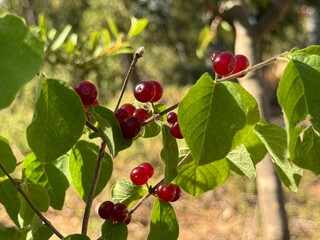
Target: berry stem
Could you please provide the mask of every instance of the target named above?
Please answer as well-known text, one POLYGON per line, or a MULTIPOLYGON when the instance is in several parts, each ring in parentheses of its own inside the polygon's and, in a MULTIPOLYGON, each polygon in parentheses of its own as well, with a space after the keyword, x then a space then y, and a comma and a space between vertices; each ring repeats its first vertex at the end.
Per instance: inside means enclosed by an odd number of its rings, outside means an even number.
POLYGON ((51 223, 37 208, 29 198, 25 192, 22 188, 19 182, 15 181, 11 176, 6 170, 0 162, 0 168, 5 174, 11 182, 17 189, 19 193, 20 193, 27 203, 33 210, 44 223, 45 225, 49 227, 54 234, 61 239, 65 238, 64 237, 51 223))
POLYGON ((179 103, 177 103, 175 104, 161 112, 155 114, 149 118, 147 120, 143 122, 143 126, 144 125, 148 124, 164 115, 170 112, 178 107, 179 103))
POLYGON ((94 199, 97 186, 101 170, 103 158, 105 153, 105 150, 107 142, 104 140, 102 140, 101 144, 97 158, 96 162, 96 166, 95 170, 91 184, 89 195, 87 201, 85 210, 82 223, 82 234, 86 235, 87 233, 88 226, 90 214, 91 209, 93 200, 94 199))
POLYGON ((138 48, 133 57, 133 59, 128 70, 124 81, 122 86, 120 94, 115 110, 117 110, 119 107, 125 90, 130 77, 137 62, 139 58, 141 58, 144 53, 144 49, 145 48, 141 47, 139 48, 138 48))
POLYGON ((283 53, 276 55, 264 61, 250 67, 249 67, 246 69, 231 75, 217 79, 217 83, 218 82, 229 80, 248 73, 249 72, 254 71, 263 67, 270 64, 271 63, 280 59, 288 59, 287 54, 288 56, 288 52, 283 52, 283 53))

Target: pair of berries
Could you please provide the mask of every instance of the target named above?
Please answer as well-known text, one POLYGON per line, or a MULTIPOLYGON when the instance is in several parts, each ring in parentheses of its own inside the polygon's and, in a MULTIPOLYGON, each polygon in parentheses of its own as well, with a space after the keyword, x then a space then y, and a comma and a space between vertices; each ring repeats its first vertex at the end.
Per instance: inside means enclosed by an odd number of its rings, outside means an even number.
MULTIPOLYGON (((250 64, 248 58, 245 56, 241 54, 233 55, 232 53, 228 52, 221 52, 217 51, 212 54, 211 58, 212 62, 212 67, 215 73, 221 76, 228 76, 228 75, 237 73, 243 70, 247 69, 250 64)), ((245 76, 245 74, 244 74, 240 76, 237 77, 240 78, 245 76)))
POLYGON ((122 203, 114 203, 111 201, 105 201, 99 206, 98 211, 98 213, 101 218, 107 220, 109 220, 115 223, 119 222, 123 222, 127 224, 129 224, 131 220, 131 216, 128 216, 128 209, 126 205, 122 203))
POLYGON ((140 132, 142 127, 142 123, 147 119, 148 119, 149 115, 148 111, 142 108, 137 108, 133 105, 129 103, 126 103, 114 112, 114 114, 117 120, 120 125, 122 136, 126 139, 132 139, 136 137, 140 132))
POLYGON ((143 185, 147 183, 148 179, 152 177, 154 173, 154 169, 152 165, 149 163, 145 162, 136 167, 131 171, 130 176, 131 181, 136 185, 139 186, 143 185))
POLYGON ((163 201, 170 202, 174 202, 178 200, 180 198, 181 194, 181 190, 179 186, 173 183, 171 183, 167 186, 165 186, 164 181, 162 181, 157 185, 156 189, 156 193, 159 199, 160 199, 163 201))
POLYGON ((176 138, 181 139, 183 138, 182 133, 181 133, 178 121, 177 114, 174 112, 170 112, 167 116, 167 121, 170 125, 170 132, 172 136, 176 138))
POLYGON ((136 100, 143 103, 151 102, 153 103, 159 101, 162 97, 163 93, 163 89, 160 83, 156 81, 152 80, 148 81, 140 81, 135 87, 133 93, 136 100))
POLYGON ((92 83, 88 81, 81 81, 75 85, 74 89, 76 92, 80 97, 83 105, 85 109, 87 109, 89 105, 95 106, 93 105, 99 105, 99 103, 97 99, 98 94, 98 90, 96 86, 92 83))

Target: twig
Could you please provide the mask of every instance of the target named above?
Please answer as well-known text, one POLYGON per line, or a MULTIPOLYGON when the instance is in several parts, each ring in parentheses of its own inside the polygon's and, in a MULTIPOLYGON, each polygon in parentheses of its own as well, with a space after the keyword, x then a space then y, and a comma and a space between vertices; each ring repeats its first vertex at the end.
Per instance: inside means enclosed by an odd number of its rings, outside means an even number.
POLYGON ((119 107, 125 90, 130 77, 135 66, 139 58, 141 58, 144 53, 144 49, 145 48, 141 47, 139 48, 138 48, 134 55, 134 56, 129 68, 124 81, 123 84, 120 94, 115 110, 117 110, 119 107))
POLYGON ((17 189, 19 193, 20 193, 27 203, 33 210, 44 223, 47 226, 51 229, 53 233, 61 239, 65 238, 64 237, 51 223, 37 208, 32 202, 28 196, 22 188, 20 184, 21 183, 16 182, 5 169, 1 163, 0 162, 0 167, 1 169, 12 183, 17 189))
POLYGON ((254 71, 263 67, 270 64, 271 63, 277 60, 285 57, 288 53, 289 52, 284 52, 280 54, 279 54, 268 59, 264 61, 250 67, 237 73, 224 77, 217 79, 217 82, 229 80, 237 77, 238 76, 246 74, 249 72, 254 71))
POLYGON ((107 144, 105 140, 102 140, 101 144, 97 158, 95 171, 93 177, 91 184, 89 195, 87 201, 85 210, 83 218, 82 227, 82 234, 86 235, 87 233, 88 225, 92 204, 95 194, 99 178, 101 170, 103 158, 104 156, 106 145, 107 144))
POLYGON ((175 104, 161 112, 155 114, 149 118, 145 121, 144 120, 143 125, 145 125, 159 118, 167 113, 171 112, 173 110, 178 107, 179 103, 179 102, 175 104))

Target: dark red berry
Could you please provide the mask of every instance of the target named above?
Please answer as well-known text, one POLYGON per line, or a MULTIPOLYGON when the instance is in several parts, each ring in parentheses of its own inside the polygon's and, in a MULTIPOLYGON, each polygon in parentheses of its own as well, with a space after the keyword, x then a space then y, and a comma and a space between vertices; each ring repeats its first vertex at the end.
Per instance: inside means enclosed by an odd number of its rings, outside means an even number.
POLYGON ((213 61, 213 69, 217 75, 226 76, 230 74, 231 74, 235 66, 235 58, 233 54, 229 52, 222 52, 222 53, 215 55, 213 61))
POLYGON ((176 191, 176 189, 173 184, 169 184, 166 188, 163 181, 157 186, 156 191, 157 195, 159 198, 160 199, 167 202, 172 201, 172 199, 174 199, 176 191))
POLYGON ((99 207, 98 212, 99 216, 103 219, 110 219, 111 216, 113 211, 114 205, 114 203, 110 201, 106 201, 102 203, 99 207))
POLYGON ((124 222, 127 226, 131 221, 131 216, 127 216, 125 220, 124 221, 124 222))
POLYGON ((148 175, 146 169, 142 167, 138 166, 139 167, 136 167, 131 171, 130 176, 131 181, 136 185, 140 186, 146 184, 148 180, 148 175))
POLYGON ((136 109, 136 108, 133 104, 127 103, 123 105, 122 104, 121 108, 126 110, 130 116, 132 116, 134 112, 136 109))
POLYGON ((176 138, 181 139, 183 138, 179 125, 179 123, 177 122, 173 124, 170 127, 170 131, 172 136, 176 138))
POLYGON ((146 162, 139 165, 139 166, 144 168, 145 169, 147 173, 147 177, 150 178, 152 177, 154 173, 154 169, 152 165, 149 163, 146 162))
POLYGON ((154 81, 151 81, 153 84, 155 88, 155 94, 152 100, 150 101, 153 102, 157 102, 162 98, 163 94, 163 89, 160 83, 156 81, 152 80, 154 81))
POLYGON ((118 122, 120 123, 125 119, 129 117, 129 113, 123 108, 121 108, 117 109, 114 113, 114 114, 118 122))
POLYGON ((175 194, 174 198, 169 202, 174 202, 178 200, 180 198, 181 194, 181 190, 179 186, 175 184, 171 184, 175 187, 176 192, 175 190, 175 194))
POLYGON ((138 118, 140 122, 143 122, 148 119, 149 114, 148 111, 142 108, 138 108, 138 110, 137 108, 133 114, 133 116, 138 118))
POLYGON ((111 215, 111 219, 118 222, 122 222, 126 219, 128 211, 128 210, 125 204, 121 203, 118 203, 114 204, 113 210, 111 215))
POLYGON ((156 93, 156 89, 154 83, 151 81, 141 81, 135 86, 134 91, 134 98, 140 102, 144 103, 152 101, 156 93))
MULTIPOLYGON (((241 54, 237 54, 239 55, 235 55, 235 67, 232 73, 233 74, 237 73, 243 70, 247 69, 250 64, 248 58, 245 56, 241 54)), ((247 74, 242 74, 244 75, 237 76, 237 78, 240 78, 245 76, 247 74)))
POLYGON ((132 139, 136 137, 139 134, 142 127, 142 123, 140 122, 138 118, 131 116, 123 120, 120 124, 122 134, 123 138, 128 139, 132 139))
POLYGON ((174 112, 170 112, 167 116, 167 122, 171 124, 173 124, 177 122, 177 114, 174 112))
POLYGON ((74 88, 77 93, 80 97, 82 101, 83 105, 90 105, 96 100, 98 93, 98 91, 96 87, 93 83, 86 81, 81 81, 74 88))

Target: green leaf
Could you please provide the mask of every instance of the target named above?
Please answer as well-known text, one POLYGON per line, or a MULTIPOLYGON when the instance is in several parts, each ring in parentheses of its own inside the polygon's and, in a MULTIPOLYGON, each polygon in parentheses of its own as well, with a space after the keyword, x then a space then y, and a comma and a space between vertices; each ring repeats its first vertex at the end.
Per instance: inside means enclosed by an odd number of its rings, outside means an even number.
POLYGON ((95 51, 100 41, 101 35, 101 33, 96 31, 96 32, 91 33, 90 37, 89 42, 88 50, 92 53, 95 51))
POLYGON ((196 54, 198 58, 202 59, 203 58, 205 53, 208 48, 209 44, 211 44, 214 37, 214 36, 212 33, 210 26, 206 26, 201 29, 201 30, 198 37, 198 45, 196 50, 196 54))
POLYGON ((309 127, 305 132, 304 131, 302 142, 300 139, 297 143, 296 150, 296 155, 295 153, 296 158, 293 161, 296 165, 302 168, 310 170, 316 174, 316 175, 320 175, 320 158, 319 160, 320 154, 320 136, 314 132, 312 128, 309 127))
POLYGON ((32 240, 46 240, 50 239, 50 238, 53 234, 52 230, 47 226, 44 224, 43 223, 41 219, 36 215, 35 215, 32 222, 31 226, 32 234, 32 240))
POLYGON ((136 201, 142 198, 148 191, 145 187, 137 186, 133 184, 131 180, 127 179, 120 179, 122 180, 118 180, 112 188, 111 191, 112 200, 117 203, 119 202, 123 203, 128 207, 129 207, 136 201))
POLYGON ((177 143, 175 138, 171 135, 170 130, 170 129, 167 125, 163 125, 162 128, 162 136, 163 148, 160 153, 161 159, 165 166, 164 175, 165 186, 169 185, 172 180, 178 175, 178 171, 177 166, 179 162, 179 152, 177 143))
MULTIPOLYGON (((16 159, 10 147, 8 140, 1 136, 0 137, 0 162, 1 164, 8 173, 12 173, 15 170, 16 166, 16 159)), ((0 177, 4 176, 5 175, 3 171, 0 168, 0 177)))
POLYGON ((50 49, 52 50, 50 51, 55 51, 59 49, 63 44, 64 42, 67 38, 72 28, 72 26, 70 25, 66 25, 60 34, 56 37, 52 43, 50 49))
POLYGON ((204 74, 189 91, 179 104, 178 115, 180 128, 185 139, 197 164, 202 165, 225 158, 232 148, 239 146, 250 134, 255 124, 260 118, 257 104, 254 98, 243 88, 238 84, 230 82, 223 82, 215 83, 209 74, 204 74), (236 133, 243 129, 240 135, 236 133))
POLYGON ((248 137, 243 143, 243 144, 249 153, 254 164, 255 165, 263 159, 267 153, 267 150, 265 146, 258 136, 256 135, 255 131, 252 131, 250 135, 248 137))
POLYGON ((39 80, 41 82, 37 100, 36 102, 34 116, 32 122, 27 129, 27 139, 30 147, 37 157, 39 161, 46 162, 52 161, 64 154, 76 143, 82 134, 85 123, 85 114, 80 97, 76 94, 74 90, 69 87, 62 81, 51 79, 45 79, 42 75, 39 80))
POLYGON ((42 43, 35 37, 31 33, 21 18, 11 15, 6 15, 0 19, 0 67, 0 90, 1 94, 0 99, 0 109, 7 107, 12 103, 16 95, 23 85, 25 84, 33 78, 39 70, 44 58, 42 43))
POLYGON ((128 32, 128 37, 129 39, 134 37, 138 35, 147 25, 148 23, 148 19, 144 18, 140 19, 134 18, 136 17, 131 17, 131 24, 130 28, 128 32))
MULTIPOLYGON (((70 171, 73 184, 76 190, 85 202, 87 201, 96 165, 97 157, 98 157, 99 147, 93 143, 88 142, 81 140, 72 148, 70 156, 70 171)), ((100 176, 95 194, 95 196, 99 194, 103 189, 105 187, 111 176, 113 168, 113 163, 111 157, 106 152, 103 158, 100 176)))
POLYGON ((20 206, 20 201, 18 195, 18 191, 10 181, 9 179, 4 178, 0 178, 0 202, 5 208, 7 213, 11 219, 16 225, 17 227, 21 227, 20 226, 18 219, 19 212, 20 206))
POLYGON ((302 170, 289 160, 287 145, 287 135, 285 129, 284 129, 277 125, 269 124, 264 125, 256 124, 255 131, 257 135, 265 145, 272 159, 279 177, 286 187, 293 191, 297 191, 298 187, 302 174, 302 170))
POLYGON ((297 136, 292 132, 296 131, 293 129, 308 116, 314 129, 320 134, 320 114, 318 107, 320 103, 320 99, 318 94, 320 90, 320 83, 318 80, 320 77, 320 56, 318 55, 295 52, 292 54, 292 58, 287 65, 281 78, 277 92, 277 96, 284 113, 284 117, 289 137, 289 146, 291 145, 290 141, 297 141, 293 136, 297 136))
POLYGON ((97 137, 97 136, 101 137, 106 140, 108 148, 112 156, 115 157, 118 153, 118 152, 127 148, 131 146, 132 142, 132 140, 128 140, 123 138, 122 136, 120 127, 118 122, 114 115, 114 113, 109 109, 102 106, 96 106, 94 107, 90 107, 89 110, 92 115, 96 120, 99 124, 99 126, 100 132, 92 134, 91 137, 97 137))
POLYGON ((170 203, 162 201, 158 199, 156 199, 154 203, 151 219, 150 226, 150 231, 148 236, 148 240, 174 240, 178 239, 179 233, 179 228, 178 224, 174 210, 170 204, 170 203))
POLYGON ((250 154, 247 150, 244 145, 241 145, 232 151, 227 155, 227 159, 237 168, 243 173, 250 179, 252 180, 255 179, 256 175, 255 167, 250 156, 250 154))
MULTIPOLYGON (((39 211, 43 212, 47 211, 49 207, 50 201, 49 197, 46 191, 41 185, 32 183, 22 183, 21 186, 26 195, 39 211)), ((35 214, 34 210, 31 208, 24 198, 20 195, 19 194, 20 202, 20 215, 23 220, 23 226, 25 226, 29 225, 32 221, 35 214)))
POLYGON ((64 171, 68 170, 69 164, 68 157, 65 155, 61 157, 54 161, 46 163, 39 161, 33 153, 31 153, 24 159, 23 165, 24 173, 26 178, 29 182, 36 183, 44 187, 49 195, 50 199, 50 204, 54 209, 61 210, 63 206, 65 198, 66 191, 70 185, 67 176, 69 174, 64 171))
POLYGON ((318 45, 312 45, 310 46, 309 46, 303 49, 299 49, 295 51, 290 52, 293 54, 304 53, 312 55, 320 55, 320 46, 318 45))
MULTIPOLYGON (((205 192, 213 189, 217 187, 223 183, 228 177, 230 172, 229 165, 226 159, 218 160, 220 161, 215 161, 209 164, 203 165, 197 165, 196 161, 192 157, 192 155, 189 155, 184 163, 179 167, 178 171, 178 175, 175 179, 175 181, 183 190, 192 195, 197 196, 205 192)), ((181 158, 185 157, 187 153, 183 153, 180 157, 181 158)))
POLYGON ((117 26, 115 22, 112 18, 109 18, 107 21, 109 27, 111 32, 115 38, 118 38, 119 34, 119 31, 117 26))
POLYGON ((102 236, 104 240, 127 240, 128 233, 128 229, 126 224, 121 222, 115 224, 108 220, 103 223, 101 231, 102 231, 102 236))
POLYGON ((26 240, 27 238, 27 234, 29 230, 29 229, 26 228, 22 229, 21 230, 14 227, 2 227, 1 223, 0 225, 0 239, 7 240, 26 240))
POLYGON ((90 239, 87 235, 79 234, 74 234, 70 235, 62 239, 63 240, 90 240, 90 239))

